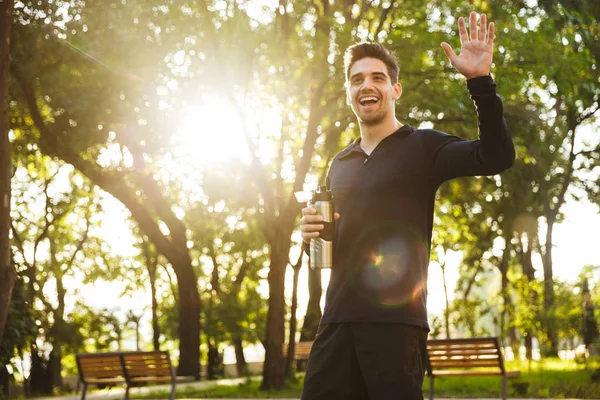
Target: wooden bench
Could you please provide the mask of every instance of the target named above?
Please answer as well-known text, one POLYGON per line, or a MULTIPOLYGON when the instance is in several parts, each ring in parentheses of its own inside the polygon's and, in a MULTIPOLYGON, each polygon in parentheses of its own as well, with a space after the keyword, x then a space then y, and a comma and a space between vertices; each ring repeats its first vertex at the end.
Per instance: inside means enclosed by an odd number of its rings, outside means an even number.
POLYGON ((426 372, 429 377, 429 397, 433 400, 434 386, 434 378, 446 376, 502 376, 502 399, 506 400, 508 378, 520 375, 520 371, 506 371, 498 339, 494 337, 487 338, 427 340, 427 352, 428 356, 426 372))
POLYGON ((176 376, 167 351, 150 351, 148 352, 121 352, 99 353, 82 353, 76 354, 76 360, 79 372, 79 379, 83 386, 81 400, 85 399, 87 388, 90 384, 103 385, 126 384, 124 399, 128 399, 130 386, 149 383, 171 383, 171 389, 170 399, 174 400, 176 382, 195 381, 195 377, 176 376))
MULTIPOLYGON (((303 342, 299 342, 295 344, 294 358, 297 360, 308 360, 309 355, 314 341, 305 341, 303 342)), ((283 348, 283 353, 284 357, 287 357, 288 349, 288 343, 284 343, 283 348)))

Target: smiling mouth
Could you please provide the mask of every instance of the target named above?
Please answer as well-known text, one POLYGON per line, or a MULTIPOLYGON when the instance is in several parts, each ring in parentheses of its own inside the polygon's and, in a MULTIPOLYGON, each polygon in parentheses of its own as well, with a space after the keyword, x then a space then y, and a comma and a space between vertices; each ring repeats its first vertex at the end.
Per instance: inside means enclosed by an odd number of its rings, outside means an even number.
POLYGON ((362 106, 368 106, 376 104, 379 100, 380 99, 374 96, 365 96, 359 99, 359 104, 362 106))

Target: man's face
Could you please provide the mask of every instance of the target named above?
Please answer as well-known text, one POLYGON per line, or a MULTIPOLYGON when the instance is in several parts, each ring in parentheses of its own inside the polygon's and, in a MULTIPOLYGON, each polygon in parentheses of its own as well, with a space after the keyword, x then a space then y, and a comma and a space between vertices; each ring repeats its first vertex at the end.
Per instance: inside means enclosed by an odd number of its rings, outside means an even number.
POLYGON ((352 66, 350 70, 347 87, 347 104, 351 106, 359 121, 367 125, 375 125, 381 122, 390 114, 394 115, 394 102, 400 97, 402 90, 401 85, 397 83, 392 84, 387 68, 384 62, 378 59, 372 58, 364 58, 355 62, 352 66))

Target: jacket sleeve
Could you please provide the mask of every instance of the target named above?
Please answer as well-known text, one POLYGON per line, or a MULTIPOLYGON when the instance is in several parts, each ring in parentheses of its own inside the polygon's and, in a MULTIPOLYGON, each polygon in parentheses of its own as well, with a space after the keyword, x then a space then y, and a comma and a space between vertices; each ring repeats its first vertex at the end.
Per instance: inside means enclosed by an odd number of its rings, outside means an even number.
POLYGON ((495 175, 509 168, 513 165, 515 157, 515 150, 512 138, 503 115, 503 107, 501 99, 496 93, 496 86, 491 76, 484 76, 471 79, 467 81, 467 87, 475 104, 478 117, 479 140, 465 140, 437 131, 429 131, 426 145, 433 157, 433 170, 434 180, 439 183, 455 177, 466 176, 495 175))

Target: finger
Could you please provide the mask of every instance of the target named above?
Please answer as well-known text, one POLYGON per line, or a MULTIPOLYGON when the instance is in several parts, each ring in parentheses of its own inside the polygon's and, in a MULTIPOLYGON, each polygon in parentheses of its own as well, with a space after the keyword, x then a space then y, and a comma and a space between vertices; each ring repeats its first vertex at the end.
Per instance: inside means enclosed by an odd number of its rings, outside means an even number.
POLYGON ((473 40, 478 40, 478 34, 477 19, 477 15, 475 12, 471 12, 470 15, 470 39, 473 40))
POLYGON ((487 43, 490 44, 491 47, 493 47, 494 40, 495 26, 493 22, 489 24, 489 37, 487 43))
POLYGON ((485 14, 481 14, 480 21, 481 30, 480 31, 479 40, 486 42, 487 42, 487 36, 486 38, 487 32, 487 18, 485 14))
POLYGON ((334 213, 334 220, 339 220, 340 218, 340 214, 338 213, 334 213))
POLYGON ((442 42, 441 45, 451 63, 457 55, 454 52, 449 44, 445 42, 442 42))
POLYGON ((310 238, 311 239, 319 237, 319 232, 315 232, 305 233, 303 231, 302 235, 303 241, 308 242, 310 242, 310 238))
POLYGON ((324 229, 324 225, 320 224, 306 224, 301 226, 301 231, 304 232, 312 232, 319 231, 323 229, 324 229))
POLYGON ((469 40, 464 19, 465 18, 460 17, 458 20, 459 34, 461 41, 461 43, 465 42, 469 40))
POLYGON ((323 217, 320 215, 306 215, 301 218, 300 223, 302 225, 312 224, 319 223, 323 221, 323 217))
POLYGON ((308 207, 302 209, 302 214, 305 215, 309 215, 316 214, 317 212, 316 208, 308 207))

